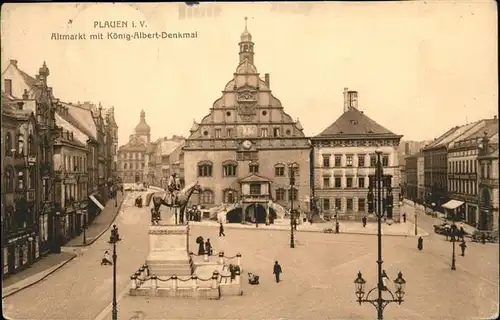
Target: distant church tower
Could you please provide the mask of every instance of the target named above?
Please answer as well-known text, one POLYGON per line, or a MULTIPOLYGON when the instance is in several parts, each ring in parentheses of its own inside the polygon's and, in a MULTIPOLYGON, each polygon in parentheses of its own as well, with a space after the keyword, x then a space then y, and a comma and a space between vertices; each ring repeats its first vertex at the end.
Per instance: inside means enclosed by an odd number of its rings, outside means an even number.
POLYGON ((140 114, 140 120, 139 124, 135 127, 135 133, 136 137, 141 139, 147 144, 151 143, 150 142, 150 134, 151 130, 150 126, 146 123, 145 116, 145 112, 143 109, 140 114))

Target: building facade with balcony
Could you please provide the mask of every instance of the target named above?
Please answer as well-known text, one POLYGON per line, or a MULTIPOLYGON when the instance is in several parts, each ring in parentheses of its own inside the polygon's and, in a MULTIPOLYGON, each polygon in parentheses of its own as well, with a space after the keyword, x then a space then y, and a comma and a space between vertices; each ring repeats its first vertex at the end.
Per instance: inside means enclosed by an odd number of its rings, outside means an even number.
POLYGON ((367 195, 371 176, 375 175, 375 168, 377 160, 375 151, 378 147, 383 151, 381 159, 385 174, 391 183, 394 201, 392 216, 393 221, 399 222, 400 212, 398 197, 400 193, 400 171, 397 150, 402 136, 395 134, 378 124, 358 109, 358 93, 344 88, 344 112, 335 122, 318 135, 311 138, 313 146, 314 182, 314 195, 319 211, 328 216, 336 214, 339 219, 359 220, 366 215, 371 221, 375 216, 367 215, 368 209, 367 195))
POLYGON ((499 230, 499 175, 498 146, 498 126, 497 129, 497 133, 490 137, 488 137, 488 132, 484 135, 478 155, 479 171, 479 195, 478 202, 479 206, 478 229, 488 231, 499 230))
POLYGON ((310 183, 309 166, 310 144, 299 121, 294 121, 271 91, 269 73, 262 80, 254 63, 254 42, 246 27, 239 41, 239 62, 231 80, 227 83, 222 91, 222 96, 213 103, 209 113, 199 123, 194 122, 184 146, 184 160, 186 185, 198 180, 204 191, 190 199, 206 208, 224 204, 238 203, 237 207, 227 213, 227 222, 237 222, 251 219, 266 223, 274 213, 269 202, 276 202, 282 206, 289 206, 293 200, 296 208, 300 206, 303 211, 309 212, 310 183), (289 186, 290 171, 295 171, 296 185, 292 191, 289 186))
POLYGON ((34 114, 37 126, 37 131, 38 151, 37 156, 39 168, 38 173, 42 183, 37 188, 37 225, 39 237, 37 239, 37 244, 39 255, 43 256, 55 249, 55 221, 53 165, 53 140, 52 136, 55 129, 55 115, 54 104, 59 101, 53 96, 52 88, 48 86, 48 77, 50 73, 45 61, 41 66, 36 77, 32 77, 18 67, 18 60, 10 60, 8 66, 2 73, 2 81, 4 85, 1 98, 10 101, 23 102, 22 109, 31 111, 34 114))
POLYGON ((40 230, 38 226, 38 221, 41 203, 41 185, 40 162, 39 135, 38 128, 34 114, 31 110, 24 108, 24 102, 11 99, 2 95, 2 142, 1 146, 2 152, 2 208, 1 212, 2 220, 2 258, 3 264, 2 275, 7 276, 32 265, 40 256, 40 230))
POLYGON ((119 175, 124 183, 133 183, 144 182, 146 181, 144 173, 150 171, 146 167, 146 152, 150 143, 150 132, 151 130, 149 126, 146 122, 144 109, 140 114, 140 121, 135 130, 135 134, 130 135, 128 143, 118 148, 118 169, 119 175))
POLYGON ((482 120, 475 128, 470 130, 461 137, 449 144, 447 157, 448 161, 448 197, 454 200, 458 200, 462 205, 455 211, 459 214, 460 219, 473 226, 477 226, 479 222, 479 177, 478 173, 479 171, 478 156, 483 138, 489 139, 496 134, 498 134, 498 124, 497 119, 482 120), (486 137, 483 133, 486 132, 486 137))

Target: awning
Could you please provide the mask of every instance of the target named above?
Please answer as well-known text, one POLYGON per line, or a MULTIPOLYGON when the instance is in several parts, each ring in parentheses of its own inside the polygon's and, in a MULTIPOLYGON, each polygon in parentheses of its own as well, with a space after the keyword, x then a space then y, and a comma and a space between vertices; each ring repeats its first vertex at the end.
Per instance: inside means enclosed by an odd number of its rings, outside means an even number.
POLYGON ((93 196, 95 195, 89 195, 89 197, 92 201, 93 202, 102 210, 104 209, 104 206, 93 196))
POLYGON ((464 202, 456 200, 451 200, 446 203, 442 205, 443 208, 453 210, 464 204, 464 202))

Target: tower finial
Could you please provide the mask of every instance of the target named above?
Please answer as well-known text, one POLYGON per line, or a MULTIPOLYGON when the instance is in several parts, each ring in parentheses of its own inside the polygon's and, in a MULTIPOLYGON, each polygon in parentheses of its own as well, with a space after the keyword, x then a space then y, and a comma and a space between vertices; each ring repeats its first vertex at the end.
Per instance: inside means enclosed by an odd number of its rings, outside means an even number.
POLYGON ((247 27, 247 23, 248 17, 246 16, 244 17, 245 23, 245 31, 247 31, 248 33, 247 27))

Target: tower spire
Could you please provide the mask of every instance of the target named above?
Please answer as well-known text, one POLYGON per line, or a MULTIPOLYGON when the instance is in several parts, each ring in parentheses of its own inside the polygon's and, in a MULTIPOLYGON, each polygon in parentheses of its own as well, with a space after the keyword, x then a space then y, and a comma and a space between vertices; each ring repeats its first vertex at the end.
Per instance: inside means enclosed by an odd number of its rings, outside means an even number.
POLYGON ((248 17, 244 17, 245 23, 245 28, 243 33, 241 34, 240 41, 239 45, 240 49, 239 53, 240 59, 239 63, 241 64, 245 59, 249 61, 249 62, 253 64, 254 63, 253 59, 254 55, 254 44, 252 41, 252 36, 249 32, 248 29, 247 20, 248 22, 248 17))

